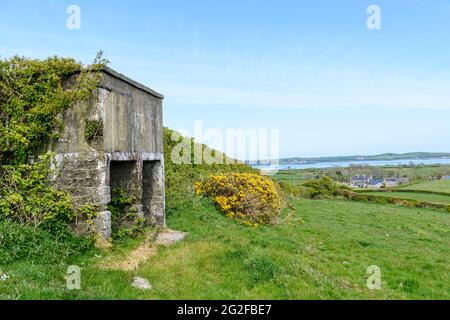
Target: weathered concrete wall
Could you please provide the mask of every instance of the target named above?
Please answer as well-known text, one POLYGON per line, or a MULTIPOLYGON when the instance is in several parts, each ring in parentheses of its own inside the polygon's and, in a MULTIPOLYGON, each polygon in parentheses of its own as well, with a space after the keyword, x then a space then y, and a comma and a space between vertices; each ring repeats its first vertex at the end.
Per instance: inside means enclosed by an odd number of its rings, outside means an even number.
POLYGON ((145 217, 149 217, 154 225, 165 225, 164 202, 164 169, 161 161, 144 161, 143 166, 143 198, 142 196, 143 212, 145 217))
POLYGON ((117 79, 108 74, 104 74, 102 86, 112 89, 103 96, 105 108, 104 147, 105 152, 151 153, 163 153, 162 100, 159 98, 151 95, 144 91, 135 89, 132 85, 117 79))
POLYGON ((56 186, 67 191, 74 197, 76 207, 89 203, 96 205, 99 211, 97 222, 98 229, 107 237, 111 234, 111 215, 107 210, 107 205, 111 199, 111 188, 119 187, 136 197, 138 212, 147 218, 149 222, 160 225, 165 225, 164 202, 164 167, 163 148, 162 95, 110 69, 104 69, 102 81, 97 91, 89 101, 82 102, 74 106, 64 114, 65 131, 55 149, 58 171, 56 186), (100 123, 100 131, 96 137, 89 139, 85 136, 85 129, 88 121, 96 121, 100 123))

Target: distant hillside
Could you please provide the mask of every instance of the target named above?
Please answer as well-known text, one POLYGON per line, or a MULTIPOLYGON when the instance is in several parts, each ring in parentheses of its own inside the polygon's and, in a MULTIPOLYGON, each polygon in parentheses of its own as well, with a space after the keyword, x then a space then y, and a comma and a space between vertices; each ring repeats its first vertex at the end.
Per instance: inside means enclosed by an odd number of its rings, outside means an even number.
POLYGON ((325 162, 333 162, 356 161, 363 161, 386 160, 393 160, 416 159, 445 158, 450 158, 450 153, 445 153, 415 152, 398 154, 394 153, 387 153, 376 155, 363 156, 363 155, 344 156, 330 157, 301 158, 301 157, 286 158, 280 159, 279 163, 282 164, 309 164, 325 162))

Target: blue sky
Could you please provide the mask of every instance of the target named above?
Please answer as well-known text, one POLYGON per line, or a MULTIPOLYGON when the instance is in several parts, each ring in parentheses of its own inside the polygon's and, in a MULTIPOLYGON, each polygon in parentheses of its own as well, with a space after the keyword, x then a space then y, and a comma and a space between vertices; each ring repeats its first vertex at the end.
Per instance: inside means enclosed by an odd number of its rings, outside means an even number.
POLYGON ((164 121, 166 126, 193 131, 194 121, 201 120, 205 128, 230 129, 234 128, 281 129, 280 156, 316 156, 418 151, 450 151, 450 2, 442 0, 389 0, 241 1, 77 1, 46 0, 34 1, 0 1, 0 55, 5 58, 15 54, 40 58, 52 55, 71 56, 88 64, 99 49, 104 50, 111 67, 165 94, 164 121), (381 8, 382 30, 368 30, 366 8, 374 3, 381 8), (81 7, 81 30, 68 30, 66 9, 71 3, 81 7))

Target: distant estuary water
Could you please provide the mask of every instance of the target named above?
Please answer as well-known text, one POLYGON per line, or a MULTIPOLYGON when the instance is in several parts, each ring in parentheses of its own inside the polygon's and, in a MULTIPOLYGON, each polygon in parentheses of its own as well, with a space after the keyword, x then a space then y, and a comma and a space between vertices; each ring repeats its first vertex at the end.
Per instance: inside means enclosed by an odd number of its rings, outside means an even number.
POLYGON ((257 169, 270 171, 273 170, 285 170, 308 169, 320 169, 325 168, 344 167, 348 167, 352 165, 379 166, 394 166, 407 165, 411 163, 418 165, 438 165, 436 164, 445 165, 450 165, 450 158, 429 158, 427 159, 412 159, 390 160, 368 160, 366 161, 362 160, 348 161, 330 162, 308 163, 291 164, 273 165, 253 165, 251 166, 257 169))

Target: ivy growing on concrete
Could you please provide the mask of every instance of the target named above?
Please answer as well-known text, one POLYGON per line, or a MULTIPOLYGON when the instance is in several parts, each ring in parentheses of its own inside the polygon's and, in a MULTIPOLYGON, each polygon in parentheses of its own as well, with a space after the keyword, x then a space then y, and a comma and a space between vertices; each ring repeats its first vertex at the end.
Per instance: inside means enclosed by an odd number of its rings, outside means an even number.
POLYGON ((45 60, 29 59, 17 56, 0 61, 0 165, 11 164, 21 164, 26 163, 45 151, 50 144, 58 139, 63 126, 59 115, 75 103, 88 98, 98 85, 101 75, 99 71, 106 63, 100 51, 92 65, 84 66, 71 58, 51 57, 45 60))
POLYGON ((107 62, 99 51, 92 65, 85 66, 71 58, 50 57, 44 60, 32 59, 16 56, 9 59, 0 60, 0 219, 7 219, 37 227, 44 225, 50 227, 72 221, 77 215, 72 206, 71 198, 65 193, 54 188, 51 179, 53 173, 51 166, 53 155, 48 151, 63 129, 61 114, 76 103, 89 98, 101 80, 101 70, 107 62))

